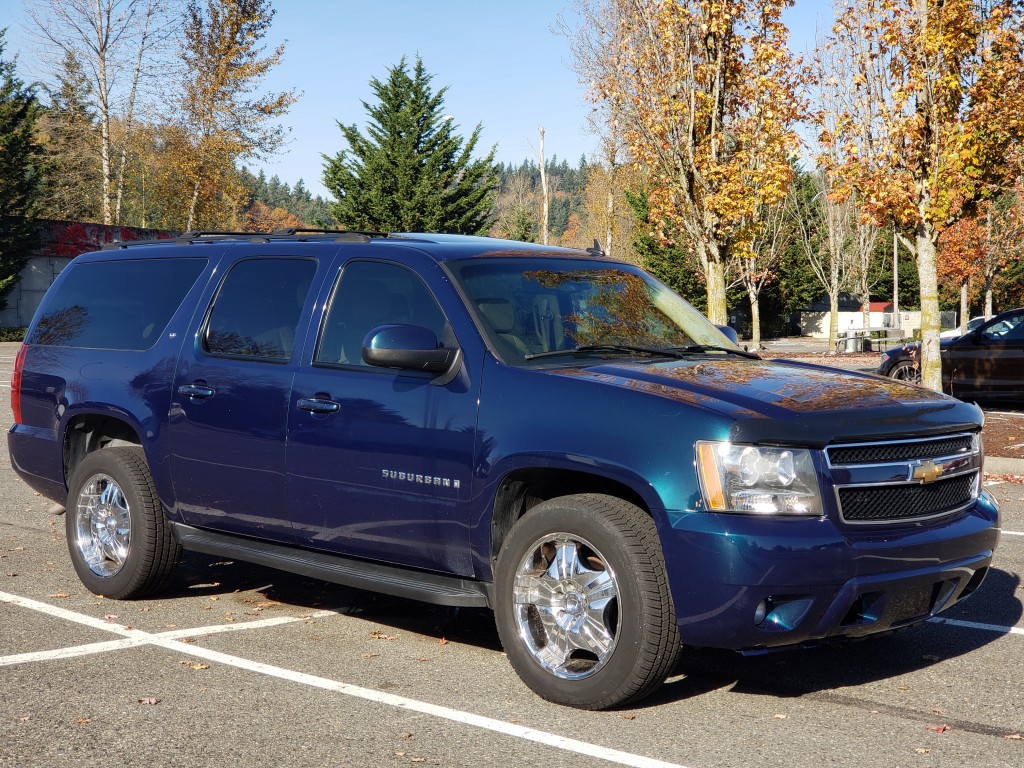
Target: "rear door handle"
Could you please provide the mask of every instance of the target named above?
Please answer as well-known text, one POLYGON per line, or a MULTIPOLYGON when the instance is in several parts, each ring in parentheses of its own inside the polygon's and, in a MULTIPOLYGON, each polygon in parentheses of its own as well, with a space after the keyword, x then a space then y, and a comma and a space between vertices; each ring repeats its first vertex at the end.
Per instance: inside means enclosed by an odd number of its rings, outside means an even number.
POLYGON ((318 414, 326 414, 335 413, 340 410, 340 403, 330 400, 315 398, 299 398, 296 405, 299 409, 318 414))
POLYGON ((179 385, 177 392, 182 395, 187 396, 193 399, 205 399, 215 396, 215 390, 209 386, 197 384, 179 385))

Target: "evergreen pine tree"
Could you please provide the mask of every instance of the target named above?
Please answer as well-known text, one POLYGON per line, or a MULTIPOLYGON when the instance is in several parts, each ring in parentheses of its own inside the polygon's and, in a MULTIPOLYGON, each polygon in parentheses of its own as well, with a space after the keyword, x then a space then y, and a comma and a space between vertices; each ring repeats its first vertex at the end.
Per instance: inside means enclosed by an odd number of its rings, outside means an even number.
POLYGON ((99 221, 101 216, 100 193, 102 189, 97 116, 82 95, 88 93, 88 84, 80 62, 69 52, 65 57, 57 89, 46 89, 50 104, 43 114, 41 122, 46 138, 44 149, 46 161, 40 214, 43 218, 84 221, 99 221))
POLYGON ((483 126, 479 123, 466 141, 455 133, 455 127, 443 111, 445 87, 434 93, 429 85, 432 79, 418 57, 411 74, 404 58, 392 69, 386 82, 371 78, 370 85, 379 103, 363 105, 370 119, 365 137, 355 126, 338 125, 349 147, 332 158, 325 155, 324 183, 337 200, 332 210, 342 227, 389 231, 424 231, 466 234, 484 234, 493 220, 492 208, 498 183, 494 162, 495 147, 484 159, 472 159, 483 126))
POLYGON ((4 58, 5 30, 0 30, 0 308, 6 306, 6 296, 18 279, 21 270, 27 261, 31 251, 38 244, 38 231, 34 220, 40 188, 41 151, 34 138, 34 131, 40 108, 33 88, 24 84, 16 75, 15 60, 4 58))

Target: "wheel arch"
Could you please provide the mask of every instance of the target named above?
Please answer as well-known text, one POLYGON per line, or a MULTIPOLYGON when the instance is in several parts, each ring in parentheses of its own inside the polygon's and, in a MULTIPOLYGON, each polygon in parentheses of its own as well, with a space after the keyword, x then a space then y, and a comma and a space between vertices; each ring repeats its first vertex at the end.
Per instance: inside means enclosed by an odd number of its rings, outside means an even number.
POLYGON ((497 557, 508 534, 516 522, 531 509, 542 502, 558 497, 581 494, 598 494, 620 499, 635 506, 653 518, 651 505, 631 486, 613 478, 576 469, 558 468, 521 468, 508 473, 498 485, 491 508, 488 564, 491 571, 483 577, 492 578, 497 557))
POLYGON ((86 456, 100 449, 119 446, 142 446, 139 427, 124 415, 98 412, 80 412, 74 414, 67 419, 63 434, 63 459, 65 488, 67 487, 77 467, 86 456))

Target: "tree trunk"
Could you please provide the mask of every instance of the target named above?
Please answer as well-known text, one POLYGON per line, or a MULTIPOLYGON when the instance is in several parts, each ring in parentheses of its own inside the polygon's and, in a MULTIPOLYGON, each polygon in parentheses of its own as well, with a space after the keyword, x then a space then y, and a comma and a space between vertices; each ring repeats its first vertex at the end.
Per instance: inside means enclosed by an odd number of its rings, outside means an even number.
POLYGON ((752 286, 748 288, 748 295, 750 303, 751 315, 751 340, 755 351, 759 348, 761 340, 760 327, 759 293, 752 286))
POLYGON ((725 265, 723 261, 710 253, 705 268, 707 281, 706 290, 707 290, 708 318, 714 325, 727 325, 728 321, 725 276, 725 265))
POLYGON ((936 235, 934 227, 925 221, 916 226, 915 240, 921 307, 921 349, 920 360, 923 386, 940 392, 942 387, 941 362, 939 340, 939 317, 938 286, 936 262, 936 235))
POLYGON ((969 283, 969 278, 964 277, 960 287, 960 308, 959 329, 961 334, 965 334, 967 330, 967 325, 969 318, 968 293, 969 283))
POLYGON ((834 353, 838 351, 838 313, 839 291, 837 285, 833 285, 829 292, 830 307, 829 318, 829 353, 834 353))
POLYGON ((611 172, 607 194, 606 209, 607 220, 605 238, 605 254, 611 257, 612 253, 615 218, 615 198, 614 173, 611 172))
POLYGON ((189 205, 185 230, 189 232, 194 231, 194 221, 200 186, 198 180, 194 185, 189 205))

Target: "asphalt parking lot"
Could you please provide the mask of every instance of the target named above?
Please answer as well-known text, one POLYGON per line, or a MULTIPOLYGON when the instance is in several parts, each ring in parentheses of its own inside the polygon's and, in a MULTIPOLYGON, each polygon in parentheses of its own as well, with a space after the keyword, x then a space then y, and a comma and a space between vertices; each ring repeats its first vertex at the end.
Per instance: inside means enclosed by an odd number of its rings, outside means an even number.
MULTIPOLYGON (((409 766, 685 766, 692 768, 747 766, 1024 766, 1024 586, 1024 485, 1001 481, 989 487, 1003 505, 1004 532, 995 567, 979 592, 940 621, 856 644, 748 658, 710 651, 691 651, 664 688, 636 708, 602 713, 582 712, 546 703, 522 686, 502 654, 491 617, 485 611, 444 609, 366 593, 235 562, 190 554, 170 590, 154 599, 121 603, 95 597, 81 586, 65 553, 64 518, 48 513, 49 502, 27 489, 10 470, 5 443, 0 452, 0 768, 38 766, 409 766)), ((0 344, 0 423, 10 424, 9 374, 16 345, 0 344)))

